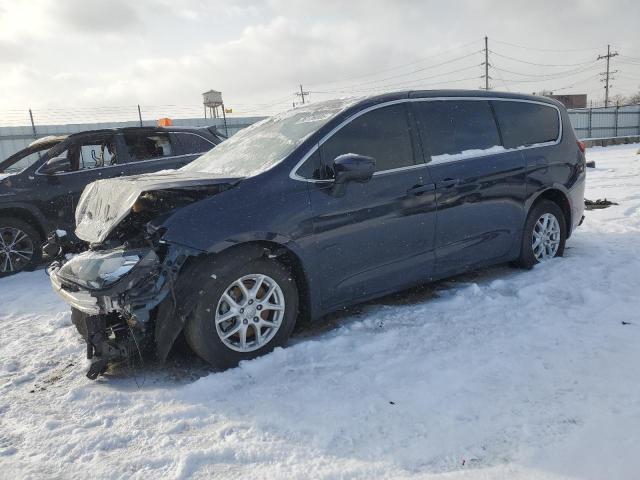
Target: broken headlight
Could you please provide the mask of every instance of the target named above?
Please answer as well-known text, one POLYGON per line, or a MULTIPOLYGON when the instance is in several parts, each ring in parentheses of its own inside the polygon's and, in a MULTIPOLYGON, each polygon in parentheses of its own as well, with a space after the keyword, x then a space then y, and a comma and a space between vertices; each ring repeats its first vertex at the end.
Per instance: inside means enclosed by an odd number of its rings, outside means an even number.
POLYGON ((59 277, 90 289, 103 289, 113 284, 125 276, 139 264, 146 264, 157 262, 157 256, 153 250, 113 250, 104 252, 96 251, 88 251, 74 257, 62 266, 57 273, 59 277))

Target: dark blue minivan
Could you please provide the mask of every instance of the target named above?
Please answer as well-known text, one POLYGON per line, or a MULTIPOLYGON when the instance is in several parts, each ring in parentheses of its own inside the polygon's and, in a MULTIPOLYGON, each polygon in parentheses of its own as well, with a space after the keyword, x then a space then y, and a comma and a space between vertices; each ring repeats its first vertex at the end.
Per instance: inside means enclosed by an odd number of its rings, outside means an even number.
POLYGON ((73 320, 88 343, 89 357, 95 359, 88 376, 95 378, 114 360, 133 355, 133 346, 154 350, 163 361, 181 331, 196 354, 217 366, 227 367, 285 344, 296 322, 316 319, 339 308, 471 269, 509 261, 527 267, 563 254, 565 241, 583 218, 585 171, 584 149, 576 138, 563 105, 545 97, 479 91, 411 91, 357 99, 350 98, 309 104, 265 120, 246 129, 182 169, 171 172, 97 181, 86 188, 76 210, 76 235, 90 244, 89 251, 49 267, 53 288, 72 306, 73 320))

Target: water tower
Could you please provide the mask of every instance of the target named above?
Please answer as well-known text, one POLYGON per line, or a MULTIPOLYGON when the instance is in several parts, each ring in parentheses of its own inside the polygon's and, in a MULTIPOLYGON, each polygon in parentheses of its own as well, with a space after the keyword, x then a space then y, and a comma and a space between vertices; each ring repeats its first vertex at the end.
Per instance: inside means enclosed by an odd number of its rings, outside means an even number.
POLYGON ((205 118, 207 118, 207 109, 208 109, 210 118, 220 118, 218 108, 221 108, 222 113, 224 117, 224 104, 222 98, 222 93, 218 91, 212 90, 203 93, 203 102, 204 106, 205 118))
POLYGON ((228 138, 228 131, 226 118, 226 114, 222 97, 222 93, 218 91, 212 89, 202 94, 203 95, 204 115, 206 120, 207 116, 207 109, 209 110, 209 114, 210 118, 220 118, 218 108, 220 108, 224 122, 225 134, 228 138))

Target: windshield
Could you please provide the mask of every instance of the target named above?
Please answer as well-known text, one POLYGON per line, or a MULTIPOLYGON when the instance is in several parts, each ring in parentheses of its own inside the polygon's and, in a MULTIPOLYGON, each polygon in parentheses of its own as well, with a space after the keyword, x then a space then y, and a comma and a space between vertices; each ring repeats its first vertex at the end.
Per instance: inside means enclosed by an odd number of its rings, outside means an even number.
POLYGON ((0 174, 16 174, 21 172, 32 165, 40 159, 45 152, 55 145, 55 143, 51 143, 49 144, 44 144, 27 148, 17 153, 0 163, 0 174))
POLYGON ((263 120, 241 131, 181 169, 185 171, 195 171, 211 173, 227 177, 248 177, 266 171, 280 162, 307 138, 339 113, 360 100, 360 98, 346 98, 305 105, 263 120))

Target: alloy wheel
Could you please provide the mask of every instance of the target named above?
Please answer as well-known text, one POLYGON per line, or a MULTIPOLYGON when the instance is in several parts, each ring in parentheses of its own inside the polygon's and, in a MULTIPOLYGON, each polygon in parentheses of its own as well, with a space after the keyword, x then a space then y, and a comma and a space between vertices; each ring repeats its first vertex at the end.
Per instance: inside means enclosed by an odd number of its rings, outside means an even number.
POLYGON ((538 262, 542 262, 554 257, 558 251, 561 239, 561 232, 560 225, 556 217, 550 213, 544 213, 537 221, 534 225, 532 237, 532 247, 534 256, 538 262))
POLYGON ((0 273, 11 273, 20 271, 30 264, 34 254, 34 245, 32 239, 23 231, 17 228, 11 227, 0 227, 0 273))
POLYGON ((224 291, 217 305, 215 316, 215 325, 217 334, 224 345, 235 351, 242 352, 249 352, 257 350, 271 341, 278 331, 284 318, 285 306, 284 294, 277 282, 268 276, 260 274, 249 274, 238 279, 229 285, 224 291))

